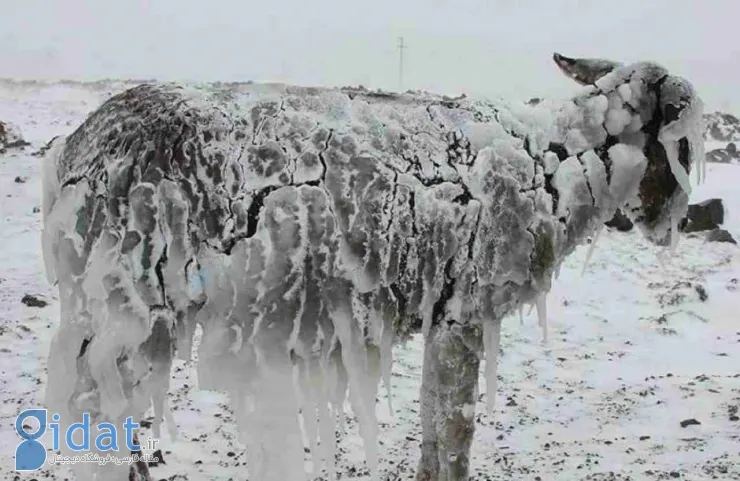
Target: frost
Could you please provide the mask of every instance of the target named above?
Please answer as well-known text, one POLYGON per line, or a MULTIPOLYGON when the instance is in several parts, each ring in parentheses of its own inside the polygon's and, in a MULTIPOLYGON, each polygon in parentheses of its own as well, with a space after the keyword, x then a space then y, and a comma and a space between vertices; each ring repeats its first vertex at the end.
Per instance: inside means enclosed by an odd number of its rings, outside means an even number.
POLYGON ((544 173, 548 175, 552 175, 557 169, 560 163, 558 156, 553 152, 549 151, 544 154, 544 173))
POLYGON ((624 144, 616 144, 609 149, 609 155, 612 160, 612 169, 611 180, 609 186, 610 194, 618 206, 623 204, 630 198, 635 196, 639 187, 639 181, 644 176, 648 161, 645 157, 642 151, 635 147, 624 144))
POLYGON ((598 156, 593 150, 589 150, 581 155, 580 160, 583 165, 595 207, 605 207, 610 208, 609 184, 608 184, 606 168, 604 164, 598 156))
POLYGON ((617 89, 622 100, 630 105, 631 103, 633 93, 631 87, 630 89, 630 85, 625 83, 626 84, 621 84, 617 89))
POLYGON ((605 127, 608 133, 613 136, 619 136, 625 129, 628 126, 632 123, 633 119, 632 115, 624 108, 614 108, 609 110, 605 122, 605 127))
POLYGON ((576 156, 572 156, 563 161, 553 177, 553 185, 557 190, 559 195, 558 210, 554 213, 559 217, 568 217, 571 207, 578 205, 587 205, 592 203, 591 196, 581 163, 576 156))

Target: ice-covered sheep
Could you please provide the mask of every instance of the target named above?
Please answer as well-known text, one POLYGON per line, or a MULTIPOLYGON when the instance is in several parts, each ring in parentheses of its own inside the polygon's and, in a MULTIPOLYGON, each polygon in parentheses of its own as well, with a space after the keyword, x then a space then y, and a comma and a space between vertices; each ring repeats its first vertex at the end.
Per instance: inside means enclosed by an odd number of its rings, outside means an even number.
MULTIPOLYGON (((55 141, 46 164, 43 245, 48 277, 59 285, 62 318, 50 351, 47 405, 61 416, 62 427, 89 411, 95 421, 140 418, 153 403, 157 420, 155 435, 164 416, 170 429, 166 397, 173 355, 189 359, 196 325, 203 327, 198 355, 199 387, 228 391, 246 448, 251 481, 293 481, 305 479, 303 435, 309 440, 315 467, 334 475, 335 430, 347 392, 359 425, 371 471, 377 464, 375 399, 381 377, 389 385, 393 342, 421 328, 426 340, 421 396, 422 450, 417 480, 467 480, 480 359, 487 356, 488 393, 494 393, 501 318, 524 304, 536 304, 545 326, 545 296, 561 261, 621 207, 656 245, 669 245, 675 223, 687 211, 687 175, 693 163, 702 162, 701 102, 687 82, 648 62, 624 67, 612 62, 556 56, 555 61, 566 74, 588 86, 572 100, 508 106, 503 102, 270 85, 214 86, 142 85, 109 99, 69 137, 55 141)), ((127 479, 129 466, 76 464, 78 479, 127 479)), ((148 477, 144 466, 131 476, 148 477)))

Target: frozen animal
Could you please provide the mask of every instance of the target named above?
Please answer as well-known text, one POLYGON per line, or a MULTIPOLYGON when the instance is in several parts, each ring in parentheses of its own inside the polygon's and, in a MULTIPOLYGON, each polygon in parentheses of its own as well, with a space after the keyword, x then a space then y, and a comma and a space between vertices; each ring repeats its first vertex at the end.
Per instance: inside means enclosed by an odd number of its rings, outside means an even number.
MULTIPOLYGON (((60 414, 62 427, 90 412, 94 422, 140 419, 153 404, 157 437, 162 419, 174 435, 175 422, 166 406, 172 356, 190 360, 196 326, 203 330, 198 343, 198 386, 228 392, 246 449, 247 469, 238 475, 254 481, 305 480, 303 436, 307 437, 316 474, 335 477, 335 428, 342 426, 344 400, 348 396, 363 439, 368 467, 378 475, 376 392, 382 378, 390 393, 393 344, 420 330, 426 339, 420 402, 423 436, 417 481, 467 481, 481 358, 485 358, 489 403, 494 398, 501 319, 524 304, 536 305, 546 328, 545 296, 562 261, 621 208, 655 245, 675 245, 678 221, 688 209, 689 173, 703 162, 701 101, 688 82, 649 62, 625 66, 605 60, 573 59, 555 54, 555 65, 584 87, 574 98, 528 105, 417 93, 389 94, 356 89, 309 88, 280 85, 203 85, 145 84, 113 96, 69 136, 55 140, 45 165, 43 246, 47 275, 59 287, 61 318, 49 355, 48 408, 60 414)), ((75 464, 78 479, 149 479, 146 466, 75 464)))

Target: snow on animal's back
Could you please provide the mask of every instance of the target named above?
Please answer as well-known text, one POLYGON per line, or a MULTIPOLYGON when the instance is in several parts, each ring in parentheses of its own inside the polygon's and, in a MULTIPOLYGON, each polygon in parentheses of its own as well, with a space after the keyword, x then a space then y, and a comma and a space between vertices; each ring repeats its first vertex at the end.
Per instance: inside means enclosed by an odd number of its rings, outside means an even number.
MULTIPOLYGON (((502 108, 491 103, 451 100, 430 94, 418 95, 377 94, 360 91, 289 86, 278 84, 242 84, 220 87, 208 86, 144 85, 127 91, 109 100, 69 139, 66 158, 75 160, 79 167, 63 166, 62 178, 79 175, 90 167, 90 156, 102 155, 96 161, 105 163, 114 162, 120 146, 116 142, 126 138, 159 137, 169 134, 200 135, 202 143, 225 154, 241 154, 244 146, 285 139, 292 144, 309 139, 318 142, 329 130, 348 144, 355 138, 356 145, 346 145, 345 150, 372 154, 381 161, 407 168, 410 162, 402 159, 403 155, 412 156, 416 152, 404 152, 404 140, 423 135, 430 159, 420 156, 419 163, 431 161, 436 165, 437 175, 445 176, 446 153, 448 145, 443 135, 458 129, 470 139, 474 149, 480 149, 495 140, 503 140, 521 148, 524 136, 531 132, 505 112, 501 124, 485 122, 499 115, 502 108), (89 134, 93 130, 99 130, 104 144, 95 149, 73 152, 75 138, 89 134), (518 130, 517 135, 511 135, 501 126, 510 123, 509 131, 518 130), (197 132, 180 132, 189 128, 197 132), (105 153, 103 146, 113 149, 105 153)), ((258 189, 266 179, 251 179, 258 183, 245 185, 245 189, 258 189)), ((435 165, 428 165, 425 170, 435 170, 435 165)), ((236 160, 226 156, 225 162, 236 160)))
MULTIPOLYGON (((411 214, 441 218, 438 235, 448 251, 467 239, 451 234, 465 215, 471 199, 495 202, 497 211, 509 210, 511 215, 499 216, 499 226, 488 233, 501 241, 500 247, 489 247, 484 254, 491 266, 497 256, 503 265, 490 271, 500 275, 496 282, 525 281, 532 241, 526 230, 532 219, 532 207, 517 192, 534 190, 535 162, 527 151, 545 143, 548 129, 531 129, 524 122, 537 122, 536 116, 516 115, 493 103, 450 100, 431 95, 407 95, 375 94, 357 91, 254 84, 221 88, 166 85, 142 85, 110 99, 67 139, 58 167, 61 185, 82 179, 97 179, 108 186, 112 217, 126 215, 126 198, 138 182, 155 185, 163 179, 175 180, 188 202, 193 241, 213 243, 227 252, 238 239, 255 236, 263 201, 279 187, 322 186, 321 198, 329 194, 332 213, 347 241, 346 247, 368 270, 386 269, 393 248, 367 246, 368 239, 389 244, 388 230, 394 228, 402 210, 417 209, 411 214), (502 184, 490 180, 492 170, 510 179, 502 184), (518 253, 505 259, 494 252, 499 248, 518 253), (481 150, 490 147, 486 160, 473 163, 481 150), (424 199, 408 199, 416 194, 424 199)), ((364 291, 379 281, 355 279, 364 291)))

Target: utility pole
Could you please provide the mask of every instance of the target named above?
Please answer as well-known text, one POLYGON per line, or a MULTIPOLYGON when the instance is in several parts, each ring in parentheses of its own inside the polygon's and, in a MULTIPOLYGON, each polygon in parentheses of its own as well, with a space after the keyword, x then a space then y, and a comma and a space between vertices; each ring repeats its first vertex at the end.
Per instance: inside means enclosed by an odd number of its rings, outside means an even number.
POLYGON ((399 50, 399 92, 403 92, 403 64, 404 58, 403 54, 406 47, 403 37, 400 37, 398 46, 399 50))

